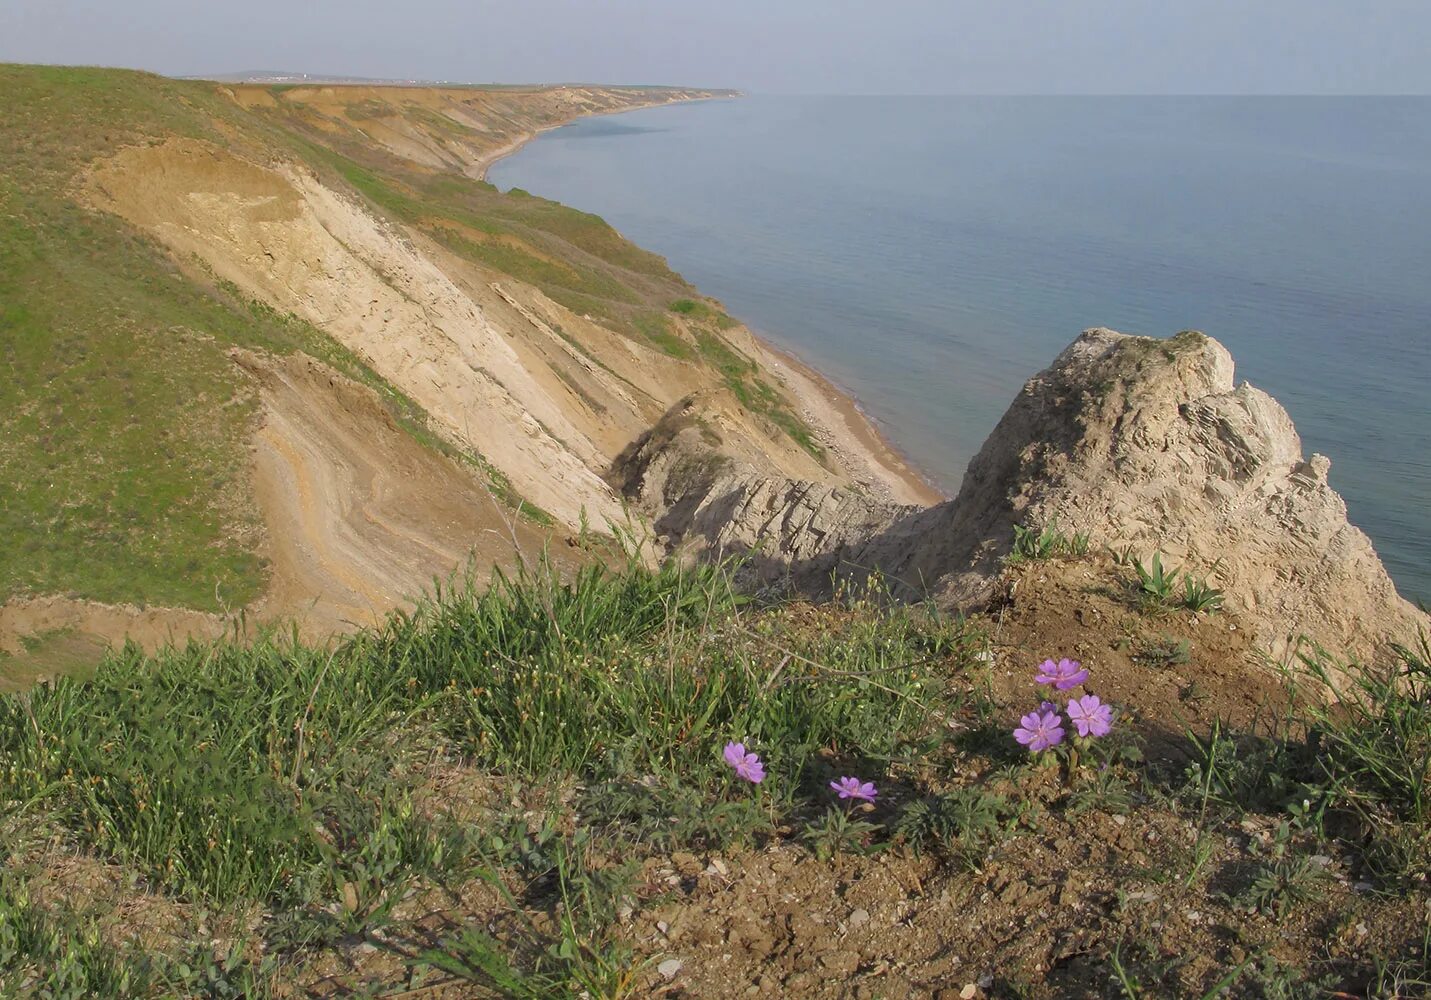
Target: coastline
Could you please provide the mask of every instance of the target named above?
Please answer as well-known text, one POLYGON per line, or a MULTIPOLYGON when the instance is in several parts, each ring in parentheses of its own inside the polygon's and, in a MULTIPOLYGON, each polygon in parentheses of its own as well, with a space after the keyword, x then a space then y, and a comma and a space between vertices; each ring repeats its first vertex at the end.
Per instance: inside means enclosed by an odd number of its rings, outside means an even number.
MULTIPOLYGON (((746 326, 749 335, 763 353, 768 364, 799 402, 805 418, 825 432, 824 445, 834 451, 841 464, 864 486, 878 492, 894 502, 915 506, 932 506, 951 498, 892 441, 883 427, 861 407, 858 398, 806 360, 746 326)), ((545 134, 583 119, 618 115, 656 107, 730 98, 722 94, 708 97, 661 101, 610 111, 585 114, 569 121, 539 129, 477 160, 477 179, 485 181, 491 167, 545 134)))
MULTIPOLYGON (((487 175, 491 167, 501 160, 518 152, 528 144, 548 132, 564 127, 573 122, 565 122, 560 124, 544 127, 526 135, 478 159, 474 165, 476 172, 473 176, 481 182, 488 182, 487 175)), ((594 114, 584 117, 599 117, 594 114)), ((640 110, 643 108, 633 108, 628 110, 640 110)))
POLYGON ((512 142, 477 159, 474 165, 476 172, 473 176, 480 181, 487 182, 489 169, 499 161, 518 152, 528 144, 543 135, 579 121, 680 104, 696 103, 713 100, 728 100, 740 95, 730 95, 714 94, 701 97, 684 97, 673 100, 654 101, 613 110, 583 113, 567 121, 543 127, 525 135, 512 142))
POLYGON ((847 467, 865 466, 871 480, 861 484, 880 490, 897 503, 924 507, 936 505, 952 498, 941 489, 891 440, 883 427, 861 407, 856 395, 789 350, 776 346, 768 338, 752 332, 752 336, 766 356, 766 361, 800 402, 808 419, 835 436, 834 440, 824 442, 847 467))

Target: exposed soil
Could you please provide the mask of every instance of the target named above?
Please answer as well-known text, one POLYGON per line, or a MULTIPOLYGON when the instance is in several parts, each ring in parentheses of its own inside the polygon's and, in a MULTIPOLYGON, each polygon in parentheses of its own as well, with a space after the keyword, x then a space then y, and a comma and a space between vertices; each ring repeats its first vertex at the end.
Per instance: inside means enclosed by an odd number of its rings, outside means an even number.
POLYGON ((1140 605, 1134 593, 1135 573, 1108 556, 1097 556, 1037 561, 1014 567, 1005 574, 1003 605, 987 614, 994 651, 992 686, 995 697, 1012 708, 1027 702, 1028 674, 1042 659, 1067 657, 1079 660, 1094 673, 1090 689, 1133 714, 1149 737, 1177 739, 1185 727, 1201 731, 1218 720, 1242 730, 1277 719, 1285 703, 1285 686, 1277 667, 1255 647, 1252 634, 1233 609, 1209 615, 1177 610, 1155 610, 1140 605))
POLYGON ((303 355, 277 361, 235 351, 236 360, 259 381, 264 408, 262 425, 255 435, 255 486, 265 518, 272 581, 258 612, 259 618, 296 617, 306 633, 319 637, 370 624, 464 566, 509 568, 547 546, 560 565, 571 561, 564 531, 541 529, 501 506, 479 473, 431 450, 396 426, 373 392, 303 355))
POLYGON ((96 664, 107 646, 129 640, 151 651, 170 643, 181 643, 188 638, 214 638, 225 634, 229 626, 221 616, 183 609, 106 604, 57 596, 11 600, 0 607, 0 690, 22 689, 39 680, 63 673, 82 672, 96 664))
MULTIPOLYGON (((1328 954, 1346 957, 1375 934, 1405 937, 1399 921, 1425 919, 1417 909, 1362 904, 1344 873, 1333 874, 1323 903, 1284 922, 1237 910, 1208 893, 1167 883, 1163 873, 1181 869, 1197 838, 1193 824, 1170 815, 1138 812, 1128 817, 1092 815, 1075 825, 1049 819, 978 861, 974 871, 914 857, 843 857, 825 864, 792 847, 731 861, 677 855, 648 863, 649 879, 658 886, 676 877, 672 899, 635 917, 630 931, 646 953, 676 958, 681 966, 668 983, 658 972, 648 982, 653 994, 697 997, 768 996, 888 998, 986 996, 1086 997, 1115 995, 1106 967, 1093 956, 1111 944, 1150 940, 1162 956, 1193 956, 1162 995, 1194 996, 1254 951, 1269 951, 1287 963, 1304 968, 1329 928, 1328 954)), ((1220 842, 1206 868, 1212 884, 1236 892, 1245 887, 1246 845, 1258 839, 1256 832, 1220 842)))

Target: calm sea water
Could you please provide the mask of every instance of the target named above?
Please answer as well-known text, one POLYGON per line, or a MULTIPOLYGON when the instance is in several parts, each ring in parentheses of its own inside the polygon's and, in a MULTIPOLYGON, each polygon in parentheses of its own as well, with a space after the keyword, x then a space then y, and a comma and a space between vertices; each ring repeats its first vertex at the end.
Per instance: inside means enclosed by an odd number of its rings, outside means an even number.
POLYGON ((1431 98, 812 98, 752 97, 586 120, 550 133, 494 167, 490 179, 602 214, 633 241, 667 256, 674 267, 773 342, 788 347, 850 389, 899 446, 947 490, 956 491, 966 465, 1024 381, 1088 325, 1159 336, 1200 328, 1230 347, 1242 377, 1271 392, 1291 413, 1307 447, 1332 458, 1331 482, 1348 500, 1351 520, 1369 533, 1405 596, 1431 598, 1431 98))

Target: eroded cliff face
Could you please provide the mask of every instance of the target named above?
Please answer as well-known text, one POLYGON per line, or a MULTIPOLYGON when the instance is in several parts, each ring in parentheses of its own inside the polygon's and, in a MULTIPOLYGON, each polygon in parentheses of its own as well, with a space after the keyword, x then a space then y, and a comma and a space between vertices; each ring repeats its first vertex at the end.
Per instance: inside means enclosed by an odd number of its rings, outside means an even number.
MULTIPOLYGON (((182 262, 194 261, 244 294, 335 339, 424 410, 440 436, 482 456, 524 497, 568 529, 627 526, 628 512, 603 476, 615 457, 680 398, 698 392, 711 419, 741 422, 752 445, 746 456, 768 473, 832 482, 852 480, 857 471, 841 451, 808 449, 770 418, 796 421, 797 402, 748 331, 702 300, 658 259, 625 243, 599 220, 528 196, 509 196, 460 180, 456 200, 415 196, 405 185, 435 182, 417 168, 467 169, 542 125, 585 113, 653 103, 638 92, 550 88, 527 95, 393 88, 303 88, 280 95, 284 123, 310 131, 326 122, 335 149, 401 154, 409 161, 388 173, 323 175, 322 164, 247 145, 181 138, 127 148, 94 164, 83 182, 86 200, 157 237, 182 262), (734 378, 753 388, 742 400, 722 391, 734 378), (452 163, 419 154, 438 142, 452 163), (421 132, 429 145, 396 142, 421 132), (446 120, 462 141, 431 124, 446 120), (690 312, 669 308, 687 294, 690 312), (344 187, 349 178, 360 178, 360 192, 344 187)), ((829 439, 830 430, 808 424, 807 433, 829 439)), ((677 91, 660 100, 704 95, 677 91)))
POLYGON ((559 126, 581 116, 611 113, 682 101, 733 96, 733 92, 691 88, 659 88, 564 86, 457 87, 370 85, 321 85, 276 86, 260 84, 237 84, 224 88, 235 101, 247 109, 270 114, 311 129, 331 139, 347 140, 433 170, 459 172, 479 179, 492 160, 508 152, 542 130, 559 126))
POLYGON ((1304 636, 1337 653, 1373 659, 1392 642, 1410 643, 1431 622, 1398 594, 1365 534, 1348 522, 1345 503, 1327 482, 1328 458, 1305 455, 1292 422, 1278 402, 1249 384, 1235 385, 1233 359, 1217 341, 1192 331, 1161 341, 1097 329, 1086 331, 1045 370, 1029 381, 970 465, 958 497, 926 510, 877 502, 847 489, 765 477, 741 461, 693 463, 699 447, 689 428, 646 438, 621 468, 623 489, 648 508, 670 542, 691 552, 749 552, 747 571, 753 578, 826 594, 833 575, 884 574, 900 595, 967 609, 993 599, 1016 526, 1089 533, 1094 543, 1148 557, 1155 552, 1224 588, 1264 647, 1277 656, 1304 636))
POLYGON ((776 354, 655 256, 628 243, 602 219, 519 191, 505 194, 477 179, 491 159, 541 130, 581 115, 712 96, 706 91, 570 88, 239 87, 217 89, 225 112, 195 130, 126 142, 85 164, 71 185, 72 196, 159 243, 180 277, 288 326, 300 353, 270 357, 259 343, 229 355, 243 375, 235 391, 255 399, 263 424, 249 433, 254 456, 248 485, 263 511, 264 596, 248 610, 262 617, 296 617, 310 631, 370 621, 471 559, 480 573, 507 558, 501 550, 510 540, 531 556, 582 531, 647 537, 641 511, 634 511, 609 476, 614 462, 673 407, 684 407, 727 451, 761 474, 911 499, 929 492, 891 452, 850 434, 847 417, 814 375, 776 354), (422 433, 369 419, 363 429, 341 404, 357 396, 317 388, 348 383, 320 357, 380 389, 378 410, 404 406, 422 433), (477 468, 525 530, 488 547, 493 512, 477 468), (455 472, 443 448, 469 460, 455 472), (419 532, 415 522, 430 514, 441 522, 419 532))
MULTIPOLYGON (((942 503, 840 398, 794 360, 775 353, 652 254, 633 246, 596 216, 478 181, 490 159, 545 128, 580 115, 708 96, 710 92, 591 88, 222 87, 110 74, 126 101, 93 101, 106 90, 36 70, 13 74, 40 107, 47 95, 89 110, 50 127, 43 157, 9 157, 26 199, 49 207, 26 216, 22 230, 57 242, 70 256, 31 259, 30 288, 57 288, 95 263, 71 236, 92 226, 124 260, 99 286, 128 301, 127 335, 146 360, 185 344, 195 400, 185 419, 203 425, 185 454, 234 472, 191 484, 167 465, 154 470, 170 493, 194 487, 195 537, 268 559, 264 596, 249 609, 360 625, 475 556, 483 567, 627 521, 671 552, 745 554, 748 577, 820 596, 840 577, 880 572, 901 596, 972 608, 996 596, 1015 526, 1057 526, 1146 557, 1156 552, 1223 587, 1267 648, 1304 633, 1332 649, 1366 655, 1393 639, 1409 641, 1426 619, 1398 597, 1364 534, 1350 525, 1321 456, 1305 457, 1289 417, 1265 392, 1234 384, 1232 358, 1214 341, 1192 332, 1162 341, 1091 329, 1028 383, 970 467, 958 498, 942 503)), ((109 312, 91 309, 66 344, 78 354, 108 342, 109 312)), ((98 371, 101 391, 129 393, 129 371, 98 371)), ((68 401, 35 386, 31 410, 61 413, 68 401)), ((5 595, 37 598, 73 587, 74 578, 54 574, 64 585, 5 595)), ((70 496, 74 510, 104 510, 103 495, 70 496)), ((32 434, 25 445, 41 460, 47 438, 32 434)), ((198 577, 215 572, 216 558, 194 560, 198 577)), ((22 116, 22 136, 48 119, 22 116)), ((163 510, 137 511, 153 528, 163 510)))

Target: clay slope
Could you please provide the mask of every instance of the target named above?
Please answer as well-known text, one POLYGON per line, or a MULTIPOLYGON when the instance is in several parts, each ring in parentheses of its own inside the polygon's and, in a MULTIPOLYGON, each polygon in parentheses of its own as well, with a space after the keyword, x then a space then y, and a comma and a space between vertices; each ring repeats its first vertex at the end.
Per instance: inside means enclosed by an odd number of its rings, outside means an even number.
POLYGON ((254 437, 255 485, 267 529, 266 554, 270 563, 270 585, 257 617, 296 618, 307 634, 318 637, 372 623, 430 588, 433 583, 467 567, 512 566, 546 547, 558 561, 566 559, 562 533, 540 530, 500 505, 480 475, 425 447, 396 425, 373 391, 302 355, 279 360, 236 350, 233 358, 257 381, 263 405, 262 423, 254 437))
POLYGON ((1398 594, 1365 534, 1348 522, 1345 502, 1327 483, 1328 458, 1306 457, 1289 416, 1269 395, 1247 384, 1235 385, 1232 358, 1217 341, 1192 331, 1166 341, 1095 329, 1086 331, 1045 370, 1029 381, 969 467, 958 497, 928 510, 875 503, 843 490, 763 476, 734 462, 688 473, 696 447, 688 433, 653 435, 632 451, 623 467, 622 487, 652 510, 668 538, 701 552, 750 552, 749 572, 767 581, 782 580, 807 592, 828 593, 832 574, 882 572, 908 597, 931 596, 945 606, 969 608, 991 599, 1016 526, 1087 532, 1095 542, 1149 558, 1154 551, 1223 587, 1265 648, 1277 655, 1305 636, 1335 652, 1373 659, 1394 642, 1410 644, 1431 622, 1398 594))
POLYGON ((485 310, 409 239, 294 164, 262 167, 206 143, 174 140, 161 146, 129 149, 97 168, 91 179, 96 202, 157 235, 177 253, 201 257, 219 276, 282 311, 294 313, 335 338, 424 407, 449 437, 483 454, 529 499, 572 528, 585 516, 596 525, 624 520, 620 505, 591 468, 601 464, 596 446, 532 376, 502 332, 486 317, 485 310))

